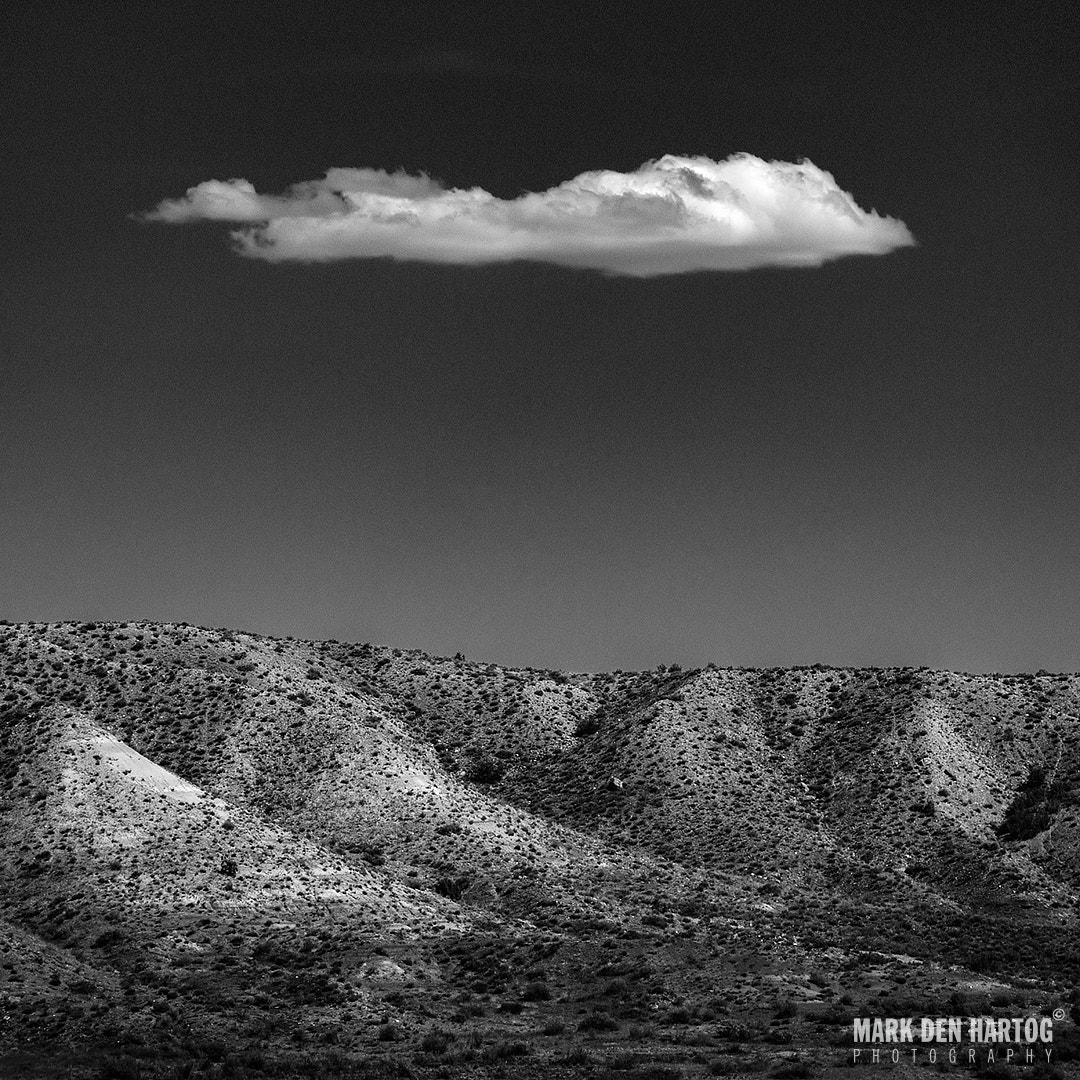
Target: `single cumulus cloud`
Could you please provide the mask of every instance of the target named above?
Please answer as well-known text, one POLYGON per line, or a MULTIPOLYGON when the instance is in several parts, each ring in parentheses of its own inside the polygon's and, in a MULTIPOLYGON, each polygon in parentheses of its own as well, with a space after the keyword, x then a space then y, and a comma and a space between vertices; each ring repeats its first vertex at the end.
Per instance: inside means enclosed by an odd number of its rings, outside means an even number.
POLYGON ((741 154, 717 162, 708 158, 667 155, 632 172, 589 171, 546 191, 502 200, 481 189, 447 189, 426 176, 364 168, 331 168, 323 179, 296 184, 282 195, 262 195, 247 180, 207 181, 139 216, 144 220, 173 223, 209 220, 244 224, 231 234, 240 253, 273 262, 381 258, 470 265, 529 260, 642 277, 706 270, 741 270, 764 266, 816 266, 845 255, 879 255, 916 242, 903 222, 861 209, 828 173, 807 161, 792 165, 741 154))

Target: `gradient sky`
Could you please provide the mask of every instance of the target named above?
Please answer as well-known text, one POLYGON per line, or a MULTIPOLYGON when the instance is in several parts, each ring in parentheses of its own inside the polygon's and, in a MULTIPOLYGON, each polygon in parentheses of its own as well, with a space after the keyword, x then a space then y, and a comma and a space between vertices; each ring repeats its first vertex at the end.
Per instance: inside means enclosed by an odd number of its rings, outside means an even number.
POLYGON ((981 671, 1080 670, 1080 276, 1077 257, 1076 100, 1080 23, 1070 3, 922 6, 742 4, 625 10, 623 4, 311 3, 274 13, 267 4, 40 2, 10 5, 0 17, 4 163, 0 420, 0 615, 13 620, 146 619, 389 644, 506 663, 585 670, 682 665, 909 664, 981 671), (919 246, 809 269, 766 269, 636 279, 535 264, 465 267, 372 261, 272 265, 233 254, 224 225, 146 225, 131 216, 208 179, 244 178, 271 193, 340 165, 423 171, 450 187, 481 187, 503 198, 546 189, 589 169, 631 170, 666 153, 723 157, 741 151, 784 162, 810 158, 866 208, 904 220, 919 246))

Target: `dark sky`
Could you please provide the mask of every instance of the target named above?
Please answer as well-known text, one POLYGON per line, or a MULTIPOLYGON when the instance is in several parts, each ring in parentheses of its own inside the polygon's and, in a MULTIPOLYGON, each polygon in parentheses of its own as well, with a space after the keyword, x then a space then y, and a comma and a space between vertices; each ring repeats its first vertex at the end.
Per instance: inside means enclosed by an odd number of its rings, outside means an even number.
POLYGON ((11 619, 153 619, 390 644, 501 662, 581 670, 683 665, 920 664, 974 671, 1080 669, 1080 346, 1076 190, 1078 19, 1070 3, 950 5, 798 4, 651 5, 629 15, 622 4, 212 3, 36 3, 12 4, 1 17, 4 191, 0 417, 0 614, 11 619), (860 205, 904 220, 919 246, 810 268, 629 279, 530 263, 468 268, 373 260, 272 265, 233 254, 225 227, 149 225, 130 217, 204 180, 243 177, 270 193, 339 165, 403 169, 511 198, 598 168, 627 171, 668 152, 722 158, 737 151, 824 167, 860 205))

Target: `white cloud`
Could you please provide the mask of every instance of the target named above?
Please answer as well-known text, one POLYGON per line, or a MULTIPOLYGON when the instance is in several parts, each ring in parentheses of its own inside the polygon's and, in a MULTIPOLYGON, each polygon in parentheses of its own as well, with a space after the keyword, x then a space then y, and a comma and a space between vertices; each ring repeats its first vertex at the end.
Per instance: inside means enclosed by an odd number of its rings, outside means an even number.
POLYGON ((815 266, 848 254, 881 254, 915 243, 903 222, 862 210, 828 173, 809 163, 768 162, 743 153, 718 162, 702 157, 665 156, 629 173, 592 170, 545 191, 503 201, 481 189, 446 189, 427 177, 369 169, 331 168, 324 179, 297 184, 281 196, 260 195, 247 180, 207 181, 189 189, 184 198, 164 200, 142 219, 171 223, 210 220, 245 224, 231 234, 240 253, 270 261, 321 261, 380 257, 455 264, 480 264, 524 259, 643 277, 700 270, 739 270, 762 266, 815 266))

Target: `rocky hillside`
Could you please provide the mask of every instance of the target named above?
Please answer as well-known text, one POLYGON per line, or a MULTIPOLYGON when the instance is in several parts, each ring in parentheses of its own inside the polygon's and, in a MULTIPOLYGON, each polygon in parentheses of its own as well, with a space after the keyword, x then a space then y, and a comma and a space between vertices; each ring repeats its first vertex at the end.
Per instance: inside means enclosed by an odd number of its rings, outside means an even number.
POLYGON ((98 1069, 86 1075, 326 1075, 361 1068, 450 1076, 467 1069, 532 1075, 670 1069, 675 1076, 782 1067, 781 1054, 800 1053, 804 1075, 841 1065, 851 1015, 1075 1008, 1080 972, 1080 675, 968 675, 919 669, 679 669, 591 674, 510 668, 372 645, 275 639, 179 624, 0 624, 0 1043, 8 1065, 27 1070, 98 1069))

